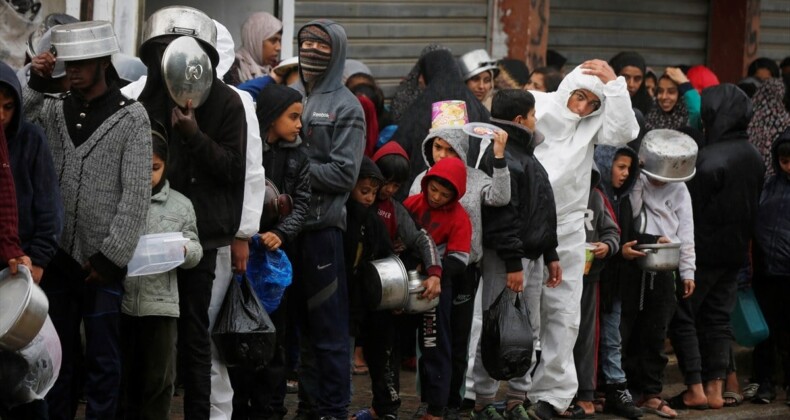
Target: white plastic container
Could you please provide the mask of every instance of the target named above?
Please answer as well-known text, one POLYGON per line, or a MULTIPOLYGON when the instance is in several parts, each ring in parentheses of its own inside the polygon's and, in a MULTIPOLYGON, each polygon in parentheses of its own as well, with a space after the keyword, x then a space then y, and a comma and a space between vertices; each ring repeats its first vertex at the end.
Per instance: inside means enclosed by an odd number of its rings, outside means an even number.
POLYGON ((141 276, 167 272, 177 267, 183 263, 185 259, 184 252, 184 245, 189 242, 189 239, 185 238, 181 232, 170 232, 166 233, 149 234, 141 236, 132 258, 128 264, 127 273, 128 276, 141 276))

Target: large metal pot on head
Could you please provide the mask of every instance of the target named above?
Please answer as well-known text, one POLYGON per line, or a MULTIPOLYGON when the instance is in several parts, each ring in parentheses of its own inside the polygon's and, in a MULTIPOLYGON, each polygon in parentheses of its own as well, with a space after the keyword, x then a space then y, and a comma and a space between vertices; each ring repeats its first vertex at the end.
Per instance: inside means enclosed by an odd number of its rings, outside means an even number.
POLYGON ((146 20, 142 36, 141 50, 145 48, 155 39, 165 37, 189 36, 194 38, 203 44, 207 53, 214 64, 218 63, 219 57, 217 50, 217 29, 212 19, 202 11, 188 6, 168 6, 160 9, 155 12, 146 20))
POLYGON ((485 71, 491 71, 493 76, 496 77, 499 71, 498 67, 494 59, 493 61, 485 49, 478 49, 467 53, 461 56, 458 60, 464 80, 468 80, 477 75, 485 71))
POLYGON ((647 256, 637 258, 636 261, 641 270, 658 272, 667 271, 673 271, 679 268, 681 243, 660 243, 658 244, 645 244, 637 245, 633 248, 642 252, 647 256))
POLYGON ((213 71, 211 62, 207 54, 194 38, 186 36, 182 36, 170 42, 163 54, 161 64, 164 81, 171 98, 180 108, 186 108, 188 101, 192 100, 192 108, 198 108, 208 98, 213 81, 213 71))
POLYGON ((34 283, 30 271, 24 266, 20 266, 17 274, 11 276, 9 268, 0 271, 0 348, 10 351, 16 351, 28 345, 36 336, 45 322, 48 311, 48 300, 42 289, 34 283))
POLYGON ((364 266, 362 274, 364 279, 364 295, 369 307, 375 310, 398 310, 404 308, 409 294, 408 274, 405 267, 401 261, 397 256, 393 255, 382 259, 371 261, 364 266))
POLYGON ((694 177, 696 170, 695 166, 698 150, 696 142, 689 136, 679 131, 666 129, 656 129, 647 133, 643 139, 639 151, 639 159, 642 166, 642 172, 654 179, 664 182, 684 182, 694 177))
POLYGON ((110 56, 119 52, 119 46, 112 25, 106 21, 86 21, 59 25, 52 28, 50 41, 52 50, 58 61, 75 61, 110 56))

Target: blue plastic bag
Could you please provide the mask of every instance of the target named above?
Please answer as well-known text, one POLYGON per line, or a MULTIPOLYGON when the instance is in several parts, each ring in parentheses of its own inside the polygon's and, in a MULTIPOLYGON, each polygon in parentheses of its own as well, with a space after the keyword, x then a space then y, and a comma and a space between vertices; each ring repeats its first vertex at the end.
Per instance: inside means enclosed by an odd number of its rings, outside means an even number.
POLYGON ((286 254, 280 249, 270 252, 262 242, 259 235, 254 235, 250 242, 250 253, 247 268, 247 276, 254 291, 267 313, 271 314, 278 308, 287 287, 291 284, 293 273, 292 266, 286 254))

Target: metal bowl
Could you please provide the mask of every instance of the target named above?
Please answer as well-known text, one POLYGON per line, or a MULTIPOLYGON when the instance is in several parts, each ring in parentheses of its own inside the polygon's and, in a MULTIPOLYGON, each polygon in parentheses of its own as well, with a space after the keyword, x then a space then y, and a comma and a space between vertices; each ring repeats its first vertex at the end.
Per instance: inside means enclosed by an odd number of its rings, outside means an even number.
POLYGON ((637 245, 633 248, 642 252, 647 256, 637 258, 636 261, 641 270, 658 272, 667 271, 673 271, 679 268, 681 243, 664 243, 662 244, 645 244, 637 245))
POLYGON ((9 268, 0 271, 0 348, 10 351, 16 351, 28 345, 36 336, 45 322, 48 311, 48 300, 42 289, 34 283, 30 271, 24 266, 20 266, 17 274, 11 276, 9 268))
POLYGON ((376 310, 395 310, 402 309, 406 303, 408 296, 408 274, 403 264, 398 257, 393 255, 387 258, 371 261, 365 266, 363 273, 363 278, 365 278, 365 293, 366 299, 370 302, 368 306, 376 310))
POLYGON ((409 277, 408 290, 408 294, 404 309, 404 313, 414 314, 426 312, 438 306, 439 301, 438 297, 430 300, 420 297, 425 290, 421 283, 428 277, 420 275, 417 271, 408 271, 409 277))
POLYGON ((647 133, 643 139, 639 151, 639 159, 642 165, 642 171, 650 177, 663 182, 684 182, 694 177, 696 170, 695 166, 698 150, 698 146, 690 136, 675 130, 663 129, 656 129, 647 133))
POLYGON ((208 97, 214 79, 212 65, 208 55, 193 37, 181 36, 170 43, 164 52, 161 63, 165 84, 172 99, 180 108, 186 108, 187 102, 191 99, 193 108, 197 108, 204 103, 208 97))
POLYGON ((54 26, 51 33, 51 44, 56 56, 59 61, 74 61, 109 56, 120 52, 118 42, 111 23, 106 21, 86 21, 54 26))
POLYGON ((467 53, 461 56, 458 60, 464 80, 467 80, 485 71, 492 71, 495 78, 499 71, 495 59, 493 61, 485 49, 478 49, 467 53))

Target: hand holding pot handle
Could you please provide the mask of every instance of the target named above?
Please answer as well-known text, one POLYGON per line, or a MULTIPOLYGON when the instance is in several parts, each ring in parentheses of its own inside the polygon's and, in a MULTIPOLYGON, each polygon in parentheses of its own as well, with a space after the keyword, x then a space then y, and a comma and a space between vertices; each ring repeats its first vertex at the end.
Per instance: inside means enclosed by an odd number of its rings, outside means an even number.
POLYGON ((622 250, 622 254, 624 259, 629 260, 633 260, 637 258, 646 256, 646 254, 633 248, 637 244, 637 240, 633 240, 624 244, 622 250))

